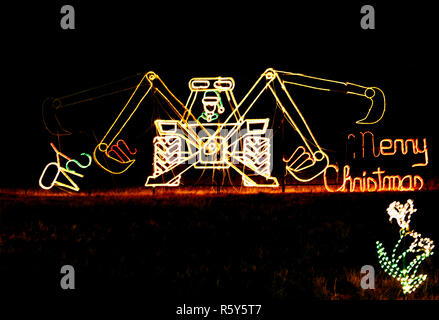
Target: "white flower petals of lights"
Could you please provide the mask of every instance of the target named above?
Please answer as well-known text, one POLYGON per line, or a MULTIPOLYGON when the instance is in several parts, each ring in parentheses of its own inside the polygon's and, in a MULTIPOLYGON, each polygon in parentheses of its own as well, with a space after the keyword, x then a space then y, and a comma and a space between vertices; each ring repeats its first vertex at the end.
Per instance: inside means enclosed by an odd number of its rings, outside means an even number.
POLYGON ((410 222, 411 216, 413 213, 417 211, 418 210, 414 208, 414 204, 412 199, 409 199, 404 205, 400 204, 400 202, 395 201, 391 203, 387 209, 387 213, 389 214, 389 222, 393 219, 395 219, 400 227, 403 229, 408 230, 410 222))

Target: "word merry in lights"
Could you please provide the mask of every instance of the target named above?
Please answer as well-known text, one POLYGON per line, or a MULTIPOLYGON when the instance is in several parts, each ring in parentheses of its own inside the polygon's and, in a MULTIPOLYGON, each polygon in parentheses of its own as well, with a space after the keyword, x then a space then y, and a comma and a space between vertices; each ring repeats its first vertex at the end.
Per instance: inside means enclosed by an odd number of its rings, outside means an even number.
POLYGON ((422 238, 420 234, 412 230, 409 232, 409 226, 412 214, 418 210, 414 208, 413 200, 409 199, 404 205, 395 201, 391 203, 387 209, 389 217, 389 222, 395 219, 400 227, 400 237, 392 251, 390 259, 385 250, 383 245, 380 241, 376 241, 376 247, 378 255, 379 263, 386 273, 400 282, 403 290, 403 294, 409 294, 413 292, 422 284, 428 276, 424 274, 416 274, 421 263, 427 258, 433 254, 434 245, 432 240, 428 238, 422 238), (414 240, 406 250, 398 250, 401 242, 410 237, 414 240), (414 257, 407 265, 406 260, 410 256, 414 257))
POLYGON ((81 156, 85 156, 87 159, 87 164, 81 164, 77 159, 72 159, 64 154, 57 150, 53 143, 49 143, 54 151, 55 151, 56 155, 56 162, 51 162, 47 164, 42 173, 39 180, 39 184, 42 189, 48 190, 55 186, 68 189, 75 191, 79 191, 80 190, 77 184, 73 180, 70 175, 76 176, 82 178, 85 176, 79 173, 69 167, 74 164, 80 168, 84 169, 90 166, 92 162, 92 158, 89 154, 85 153, 81 153, 81 156), (44 185, 43 180, 47 170, 50 166, 55 166, 57 169, 56 173, 54 177, 49 185, 44 185), (58 180, 60 174, 66 178, 69 184, 67 184, 58 180), (61 166, 61 158, 64 158, 66 160, 65 167, 61 166))
MULTIPOLYGON (((414 139, 413 138, 405 139, 392 139, 386 138, 380 140, 378 147, 375 147, 375 137, 373 133, 369 131, 365 132, 360 132, 361 136, 361 148, 362 150, 361 155, 363 159, 368 157, 366 155, 372 155, 375 159, 381 156, 410 155, 416 155, 421 154, 424 156, 422 161, 412 164, 412 167, 418 167, 427 166, 429 162, 427 142, 427 138, 423 138, 422 143, 422 149, 421 144, 418 138, 414 139), (365 137, 369 135, 370 136, 370 140, 371 149, 367 152, 368 148, 365 146, 368 144, 365 137)), ((347 138, 348 142, 355 142, 356 138, 355 134, 349 134, 347 138)), ((353 159, 356 159, 356 152, 352 152, 353 159)))

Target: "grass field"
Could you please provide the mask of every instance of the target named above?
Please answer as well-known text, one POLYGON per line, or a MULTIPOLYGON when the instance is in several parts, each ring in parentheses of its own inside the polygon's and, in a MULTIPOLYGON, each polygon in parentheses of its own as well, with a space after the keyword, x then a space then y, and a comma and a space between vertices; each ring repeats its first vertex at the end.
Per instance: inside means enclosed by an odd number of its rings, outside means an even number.
MULTIPOLYGON (((105 293, 124 294, 133 293, 157 297, 163 296, 177 300, 210 300, 235 297, 287 301, 295 299, 310 300, 373 300, 404 299, 399 284, 380 270, 375 249, 375 240, 381 240, 390 251, 398 237, 398 226, 389 223, 385 208, 394 200, 404 201, 413 198, 418 211, 412 218, 413 226, 417 231, 438 243, 436 199, 439 193, 435 191, 414 193, 329 194, 317 189, 283 193, 250 191, 233 193, 227 190, 217 193, 215 188, 179 191, 132 189, 109 191, 93 191, 73 194, 27 190, 3 190, 0 195, 0 280, 2 287, 19 293, 38 292, 53 294, 65 294, 59 287, 61 265, 69 264, 76 268, 76 295, 105 293), (376 273, 375 290, 362 290, 360 268, 365 264, 374 265, 376 273)), ((423 262, 420 272, 429 274, 427 280, 409 299, 439 299, 439 272, 436 255, 423 262)))

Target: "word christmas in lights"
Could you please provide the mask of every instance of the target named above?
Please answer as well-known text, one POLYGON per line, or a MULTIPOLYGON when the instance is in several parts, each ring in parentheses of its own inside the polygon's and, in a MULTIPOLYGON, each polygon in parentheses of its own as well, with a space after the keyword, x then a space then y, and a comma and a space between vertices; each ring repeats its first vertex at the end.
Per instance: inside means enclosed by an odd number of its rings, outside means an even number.
POLYGON ((87 164, 81 164, 77 159, 72 159, 64 154, 57 150, 53 143, 49 143, 54 151, 55 151, 56 155, 56 162, 51 162, 47 164, 42 173, 39 180, 39 184, 42 189, 48 190, 55 186, 58 187, 75 191, 79 191, 80 190, 78 186, 70 176, 72 175, 83 179, 84 175, 77 172, 69 167, 74 164, 80 168, 86 168, 90 166, 92 162, 92 159, 90 155, 86 153, 81 153, 81 155, 87 158, 87 164), (56 172, 54 177, 49 185, 45 185, 43 182, 44 178, 49 167, 56 167, 56 172), (69 184, 59 181, 60 174, 69 182, 69 184), (66 161, 64 168, 61 164, 61 157, 66 161))

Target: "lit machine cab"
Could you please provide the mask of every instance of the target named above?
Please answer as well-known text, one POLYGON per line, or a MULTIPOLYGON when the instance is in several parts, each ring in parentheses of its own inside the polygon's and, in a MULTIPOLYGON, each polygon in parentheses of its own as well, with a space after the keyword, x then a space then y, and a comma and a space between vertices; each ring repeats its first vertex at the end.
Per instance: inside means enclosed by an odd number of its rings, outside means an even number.
MULTIPOLYGON (((245 119, 239 114, 233 91, 235 84, 233 78, 227 77, 211 77, 209 78, 194 78, 189 81, 190 95, 186 105, 188 110, 181 120, 159 120, 155 122, 158 134, 154 139, 154 174, 147 179, 146 186, 173 185, 179 184, 174 175, 171 177, 171 181, 158 182, 159 177, 172 170, 174 173, 179 165, 185 171, 189 166, 198 169, 226 169, 233 168, 239 172, 250 171, 256 176, 260 176, 267 182, 266 186, 278 186, 276 178, 270 177, 271 153, 270 139, 264 136, 268 127, 269 119, 245 119)), ((255 186, 260 184, 250 178, 246 179, 243 175, 244 185, 255 186)))

